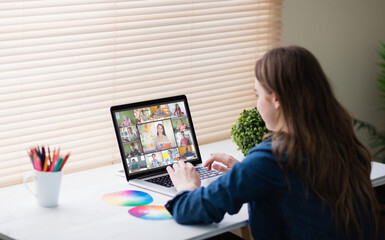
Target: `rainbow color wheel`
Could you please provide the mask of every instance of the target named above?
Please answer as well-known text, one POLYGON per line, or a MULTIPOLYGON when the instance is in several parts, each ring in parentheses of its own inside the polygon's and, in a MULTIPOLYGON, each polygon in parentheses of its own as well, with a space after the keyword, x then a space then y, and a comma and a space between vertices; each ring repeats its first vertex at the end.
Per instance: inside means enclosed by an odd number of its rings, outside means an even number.
POLYGON ((148 206, 139 206, 132 208, 128 211, 129 214, 135 217, 148 220, 167 220, 172 219, 172 216, 164 206, 146 205, 148 206))
POLYGON ((110 193, 106 194, 102 196, 102 200, 107 203, 114 205, 123 206, 139 206, 146 205, 152 202, 153 198, 147 193, 140 191, 130 190, 126 190, 128 191, 122 191, 110 193))

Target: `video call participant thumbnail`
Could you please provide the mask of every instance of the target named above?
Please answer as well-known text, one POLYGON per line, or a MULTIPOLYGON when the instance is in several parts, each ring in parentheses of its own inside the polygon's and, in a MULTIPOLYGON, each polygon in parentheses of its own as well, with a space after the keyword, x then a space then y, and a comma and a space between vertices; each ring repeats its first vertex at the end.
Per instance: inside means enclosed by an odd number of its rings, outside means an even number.
POLYGON ((131 126, 135 124, 135 120, 133 112, 130 110, 125 110, 127 111, 117 112, 115 113, 116 119, 118 126, 123 127, 131 126))
POLYGON ((157 121, 138 125, 138 129, 140 134, 140 140, 142 144, 145 154, 164 150, 177 147, 177 144, 174 135, 174 133, 170 119, 161 121, 157 121))
POLYGON ((183 131, 189 128, 189 126, 188 121, 186 117, 181 117, 183 118, 176 118, 172 119, 172 125, 175 132, 183 131))
POLYGON ((130 119, 127 119, 129 118, 125 115, 123 115, 123 120, 121 124, 121 126, 129 126, 133 125, 130 119))
POLYGON ((131 148, 129 154, 128 152, 129 156, 130 157, 138 156, 142 154, 141 150, 136 146, 138 145, 132 142, 130 145, 131 148))
POLYGON ((191 145, 191 143, 190 139, 185 136, 185 132, 183 131, 179 132, 181 133, 181 138, 179 147, 180 146, 184 146, 191 145))
POLYGON ((132 158, 131 170, 135 170, 139 169, 139 165, 134 158, 133 160, 132 158))
POLYGON ((128 127, 127 131, 127 135, 128 141, 133 141, 138 140, 138 138, 136 127, 128 127))
POLYGON ((122 131, 123 134, 122 139, 125 142, 131 142, 137 140, 138 140, 138 136, 136 131, 136 127, 134 126, 130 126, 128 127, 124 127, 122 131))
POLYGON ((160 153, 151 153, 153 154, 148 154, 146 157, 147 168, 154 168, 162 166, 161 161, 162 163, 162 158, 160 153))
POLYGON ((179 161, 180 160, 178 148, 173 148, 168 150, 162 151, 162 154, 163 162, 161 163, 165 162, 167 164, 172 164, 179 161))
POLYGON ((169 118, 170 116, 169 112, 168 114, 168 109, 167 104, 165 108, 163 108, 159 105, 154 108, 155 107, 150 108, 153 109, 151 110, 156 109, 155 113, 154 111, 153 117, 154 119, 158 119, 169 118))
POLYGON ((134 112, 134 116, 136 120, 137 124, 140 124, 148 122, 153 121, 153 118, 150 116, 152 115, 151 110, 150 108, 144 108, 142 109, 137 109, 132 112, 134 112))
POLYGON ((186 127, 186 123, 185 125, 182 119, 179 119, 178 125, 177 128, 178 131, 182 131, 186 129, 187 125, 186 127))
POLYGON ((145 158, 142 154, 141 156, 135 157, 134 157, 127 159, 127 164, 129 167, 130 172, 134 172, 147 169, 145 158))
POLYGON ((174 160, 173 159, 173 155, 171 150, 168 150, 167 152, 167 156, 168 157, 164 157, 164 155, 166 155, 166 154, 161 154, 163 155, 163 158, 162 164, 165 165, 173 164, 174 160))
POLYGON ((196 156, 195 152, 191 151, 191 144, 190 146, 180 147, 179 150, 181 154, 181 158, 184 159, 190 159, 194 157, 196 157, 196 156))
POLYGON ((171 143, 167 135, 166 134, 165 128, 163 124, 159 123, 158 125, 157 123, 157 133, 155 137, 155 149, 159 151, 159 150, 163 150, 171 147, 171 143))
POLYGON ((169 109, 171 114, 172 114, 172 117, 178 117, 185 116, 186 114, 186 110, 183 102, 178 102, 174 104, 168 104, 169 109))
POLYGON ((175 104, 175 109, 173 113, 174 116, 178 116, 179 117, 183 115, 184 115, 184 113, 179 105, 180 104, 175 104))

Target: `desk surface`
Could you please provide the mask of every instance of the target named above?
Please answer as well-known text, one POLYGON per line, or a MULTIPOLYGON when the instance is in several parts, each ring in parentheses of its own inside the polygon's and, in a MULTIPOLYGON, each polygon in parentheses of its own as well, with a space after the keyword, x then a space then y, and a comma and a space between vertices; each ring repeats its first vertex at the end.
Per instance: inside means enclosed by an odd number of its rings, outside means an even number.
MULTIPOLYGON (((55 208, 44 208, 38 207, 35 198, 21 185, 12 186, 0 189, 0 233, 4 234, 16 239, 40 240, 49 239, 112 239, 116 240, 123 239, 202 239, 247 225, 248 215, 245 205, 238 214, 231 216, 227 214, 222 222, 218 224, 186 226, 180 225, 172 220, 154 221, 139 219, 128 214, 129 207, 115 206, 105 203, 101 199, 104 194, 124 190, 139 190, 147 192, 155 199, 151 205, 164 205, 170 198, 166 196, 134 187, 128 184, 125 179, 114 174, 122 168, 120 164, 64 175, 59 198, 59 206, 55 208)), ((242 159, 242 154, 236 150, 236 145, 228 140, 200 146, 202 157, 205 161, 212 152, 225 152, 232 155, 238 159, 242 159)), ((385 184, 385 164, 374 163, 371 177, 374 186, 385 184)))
POLYGON ((372 183, 374 187, 380 186, 385 184, 385 164, 380 163, 376 162, 372 162, 372 166, 371 177, 372 183))
MULTIPOLYGON (((166 196, 134 187, 128 184, 124 178, 115 175, 116 172, 122 168, 121 163, 105 167, 69 174, 63 176, 59 200, 59 206, 55 208, 42 208, 37 205, 36 200, 22 185, 13 186, 0 189, 0 233, 4 234, 16 239, 40 240, 49 239, 112 239, 116 240, 123 239, 202 239, 248 225, 247 205, 245 205, 238 214, 231 216, 227 214, 222 222, 218 224, 186 226, 180 225, 173 220, 151 221, 133 217, 127 212, 131 207, 116 206, 105 203, 101 199, 104 194, 118 191, 131 190, 140 190, 149 193, 155 200, 149 205, 164 205, 170 198, 166 196)), ((229 140, 200 146, 202 158, 207 159, 211 152, 224 152, 232 154, 241 159, 242 154, 236 151, 236 146, 229 140)))

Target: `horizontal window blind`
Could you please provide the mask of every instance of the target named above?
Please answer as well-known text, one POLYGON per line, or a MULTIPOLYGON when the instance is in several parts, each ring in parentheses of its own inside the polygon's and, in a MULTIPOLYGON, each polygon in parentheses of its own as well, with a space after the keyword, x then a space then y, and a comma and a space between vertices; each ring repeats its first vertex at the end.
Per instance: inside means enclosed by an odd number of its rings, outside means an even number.
POLYGON ((209 1, 198 0, 130 1, 82 0, 23 1, 3 1, 0 5, 0 134, 0 187, 21 182, 22 177, 33 168, 25 151, 30 147, 46 145, 60 147, 63 152, 71 152, 71 156, 65 168, 67 172, 119 162, 120 158, 108 107, 118 104, 182 94, 187 94, 199 144, 203 144, 229 138, 231 126, 244 108, 254 107, 255 102, 253 90, 254 78, 253 69, 255 61, 268 50, 279 45, 281 32, 281 12, 282 4, 280 0, 259 0, 209 1))

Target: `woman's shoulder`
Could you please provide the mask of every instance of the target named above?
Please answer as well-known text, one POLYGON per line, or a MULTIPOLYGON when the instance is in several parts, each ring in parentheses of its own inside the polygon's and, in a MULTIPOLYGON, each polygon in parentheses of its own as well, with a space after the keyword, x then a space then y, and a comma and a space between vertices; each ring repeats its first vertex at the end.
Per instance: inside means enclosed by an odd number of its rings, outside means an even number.
POLYGON ((269 155, 269 153, 272 154, 272 151, 271 142, 270 142, 267 140, 266 140, 251 148, 247 154, 245 156, 244 160, 251 158, 255 158, 262 154, 266 154, 269 155))
POLYGON ((272 143, 271 139, 266 139, 266 140, 260 143, 251 149, 246 156, 242 162, 247 165, 257 166, 256 165, 267 167, 265 166, 268 166, 274 167, 278 166, 276 159, 273 153, 272 147, 272 143))
POLYGON ((282 170, 275 157, 273 153, 272 147, 272 143, 271 139, 267 139, 251 149, 244 159, 241 161, 239 166, 242 171, 248 172, 254 176, 258 176, 258 178, 262 179, 275 185, 285 186, 285 179, 282 170))
POLYGON ((254 154, 252 153, 258 152, 265 151, 263 152, 268 152, 272 153, 272 138, 269 138, 256 145, 252 148, 250 150, 247 155, 254 154))

